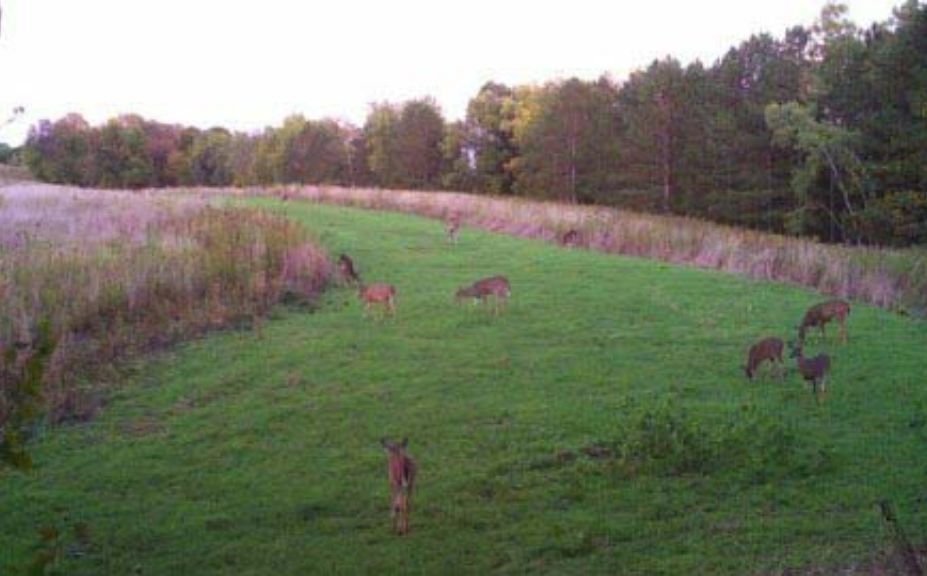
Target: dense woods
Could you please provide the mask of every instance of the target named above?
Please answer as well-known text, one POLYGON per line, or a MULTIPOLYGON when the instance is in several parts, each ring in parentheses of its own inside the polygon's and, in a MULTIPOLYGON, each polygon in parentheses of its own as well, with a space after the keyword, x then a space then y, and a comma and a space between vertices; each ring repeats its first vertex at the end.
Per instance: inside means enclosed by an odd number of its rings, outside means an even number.
POLYGON ((813 26, 789 28, 781 37, 755 35, 728 51, 709 67, 698 61, 685 66, 671 56, 658 60, 619 83, 606 76, 592 82, 572 78, 539 85, 510 86, 490 81, 470 100, 465 119, 449 123, 431 98, 373 105, 363 127, 328 119, 312 120, 296 115, 254 134, 168 125, 128 114, 93 127, 77 114, 33 126, 22 156, 35 175, 44 181, 116 188, 210 185, 331 184, 418 189, 447 189, 608 205, 704 217, 720 222, 837 242, 907 245, 927 243, 927 5, 909 0, 886 22, 862 29, 847 19, 845 6, 828 3, 813 26))

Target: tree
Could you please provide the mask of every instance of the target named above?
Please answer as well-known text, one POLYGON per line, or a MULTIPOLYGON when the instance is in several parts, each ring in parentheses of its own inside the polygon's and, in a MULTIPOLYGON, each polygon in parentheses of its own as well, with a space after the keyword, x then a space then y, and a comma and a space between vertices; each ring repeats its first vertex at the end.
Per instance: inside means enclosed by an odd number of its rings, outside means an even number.
POLYGON ((222 128, 213 128, 197 135, 191 150, 191 170, 195 184, 209 186, 226 186, 231 184, 233 179, 230 162, 232 138, 230 133, 222 128))
POLYGON ((681 142, 681 122, 683 118, 682 95, 684 83, 684 72, 678 61, 671 58, 663 60, 654 61, 646 71, 632 73, 628 81, 623 87, 620 94, 623 115, 626 123, 627 136, 632 145, 627 146, 629 164, 628 169, 653 186, 659 187, 662 191, 663 211, 670 211, 676 193, 677 179, 676 171, 681 142))
POLYGON ((461 141, 465 141, 473 156, 475 185, 478 189, 491 194, 511 194, 514 186, 514 173, 512 169, 512 162, 519 154, 514 134, 514 118, 517 106, 515 92, 506 85, 493 82, 488 82, 482 86, 479 92, 468 104, 465 124, 461 129, 461 141))
POLYGON ((444 139, 444 120, 440 110, 432 98, 408 101, 402 107, 396 133, 397 145, 396 151, 398 155, 402 186, 422 189, 433 188, 439 186, 442 163, 442 153, 441 146, 444 139))
POLYGON ((828 237, 833 241, 855 236, 854 231, 851 227, 856 210, 864 206, 866 176, 864 167, 855 151, 858 141, 858 134, 838 126, 819 121, 814 118, 814 109, 793 102, 782 105, 770 104, 766 112, 766 119, 777 144, 794 146, 803 156, 802 167, 793 174, 793 189, 799 201, 799 207, 791 221, 790 231, 799 234, 811 232, 821 234, 825 231, 825 223, 811 217, 815 212, 824 214, 830 230, 828 237))
POLYGON ((537 93, 536 109, 519 129, 516 140, 521 154, 515 170, 516 187, 520 192, 561 199, 574 203, 605 199, 604 191, 610 188, 611 176, 616 173, 619 162, 618 138, 620 125, 615 104, 617 97, 616 88, 604 78, 597 82, 584 82, 574 78, 560 83, 549 84, 537 93))

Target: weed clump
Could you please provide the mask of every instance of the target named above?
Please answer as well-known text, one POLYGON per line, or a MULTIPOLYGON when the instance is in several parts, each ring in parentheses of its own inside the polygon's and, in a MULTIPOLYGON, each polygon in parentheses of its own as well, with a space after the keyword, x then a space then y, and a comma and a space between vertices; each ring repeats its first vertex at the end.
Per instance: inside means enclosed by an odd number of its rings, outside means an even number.
POLYGON ((641 475, 664 476, 699 475, 729 475, 743 482, 759 484, 783 478, 799 478, 826 473, 835 465, 831 449, 826 445, 803 442, 794 428, 768 416, 760 415, 750 406, 743 407, 738 411, 724 416, 719 423, 714 419, 700 419, 683 408, 672 398, 637 412, 623 422, 615 440, 597 446, 607 445, 614 458, 620 475, 627 478, 641 475))

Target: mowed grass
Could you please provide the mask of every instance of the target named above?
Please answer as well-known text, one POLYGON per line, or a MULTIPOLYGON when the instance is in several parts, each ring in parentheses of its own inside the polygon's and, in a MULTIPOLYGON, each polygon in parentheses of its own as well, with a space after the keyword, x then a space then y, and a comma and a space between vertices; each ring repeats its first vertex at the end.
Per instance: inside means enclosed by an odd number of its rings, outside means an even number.
POLYGON ((780 382, 768 375, 749 383, 740 368, 750 343, 767 334, 790 338, 805 308, 821 298, 805 290, 642 260, 580 251, 465 229, 457 246, 446 245, 441 223, 415 217, 308 204, 259 201, 305 223, 333 254, 350 253, 367 282, 390 282, 398 288, 398 314, 390 319, 365 319, 352 289, 332 288, 315 310, 283 309, 258 332, 230 332, 199 340, 139 366, 97 421, 45 432, 34 445, 35 472, 0 475, 0 574, 18 573, 44 549, 56 552, 52 571, 70 574, 548 573, 709 574, 778 573, 788 567, 846 569, 878 557, 892 547, 891 533, 879 515, 878 500, 890 498, 907 533, 917 544, 927 537, 927 325, 855 304, 848 321, 849 344, 811 339, 807 352, 827 351, 835 360, 826 396, 816 403, 793 370, 780 382), (420 472, 408 538, 391 534, 383 437, 406 437, 420 472), (629 433, 645 445, 651 420, 670 429, 669 444, 700 446, 711 466, 660 467, 661 447, 638 448, 657 463, 636 469, 618 456, 590 457, 582 449, 598 445, 618 450, 629 433), (472 305, 455 306, 452 296, 458 286, 491 274, 507 274, 514 294, 506 312, 497 317, 472 305), (38 529, 55 525, 61 534, 42 543, 38 529), (758 433, 735 431, 752 421, 758 433))

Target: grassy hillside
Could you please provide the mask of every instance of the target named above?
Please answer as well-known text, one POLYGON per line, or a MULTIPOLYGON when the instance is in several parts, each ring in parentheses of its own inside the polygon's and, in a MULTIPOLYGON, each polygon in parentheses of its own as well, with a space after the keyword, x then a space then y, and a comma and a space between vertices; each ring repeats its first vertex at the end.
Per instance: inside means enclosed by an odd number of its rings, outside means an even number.
POLYGON ((399 290, 396 318, 366 321, 351 291, 330 290, 317 310, 285 310, 258 333, 230 332, 189 344, 139 367, 98 420, 46 433, 35 445, 35 472, 0 476, 0 573, 14 572, 45 555, 59 574, 523 573, 781 573, 788 567, 863 570, 892 550, 892 533, 879 515, 878 500, 891 498, 905 532, 917 543, 927 539, 927 386, 927 326, 863 305, 853 306, 847 345, 812 340, 809 351, 827 350, 836 360, 827 395, 817 404, 796 376, 747 382, 739 368, 749 343, 766 334, 790 335, 803 310, 820 297, 795 288, 625 257, 559 249, 542 243, 464 229, 457 247, 444 244, 441 224, 412 216, 263 200, 307 224, 331 251, 351 253, 366 280, 392 282, 399 290), (385 460, 378 439, 406 435, 419 467, 419 491, 413 497, 412 534, 404 539, 390 534, 385 460), (509 275, 514 297, 500 317, 451 301, 457 286, 495 272, 509 275))

